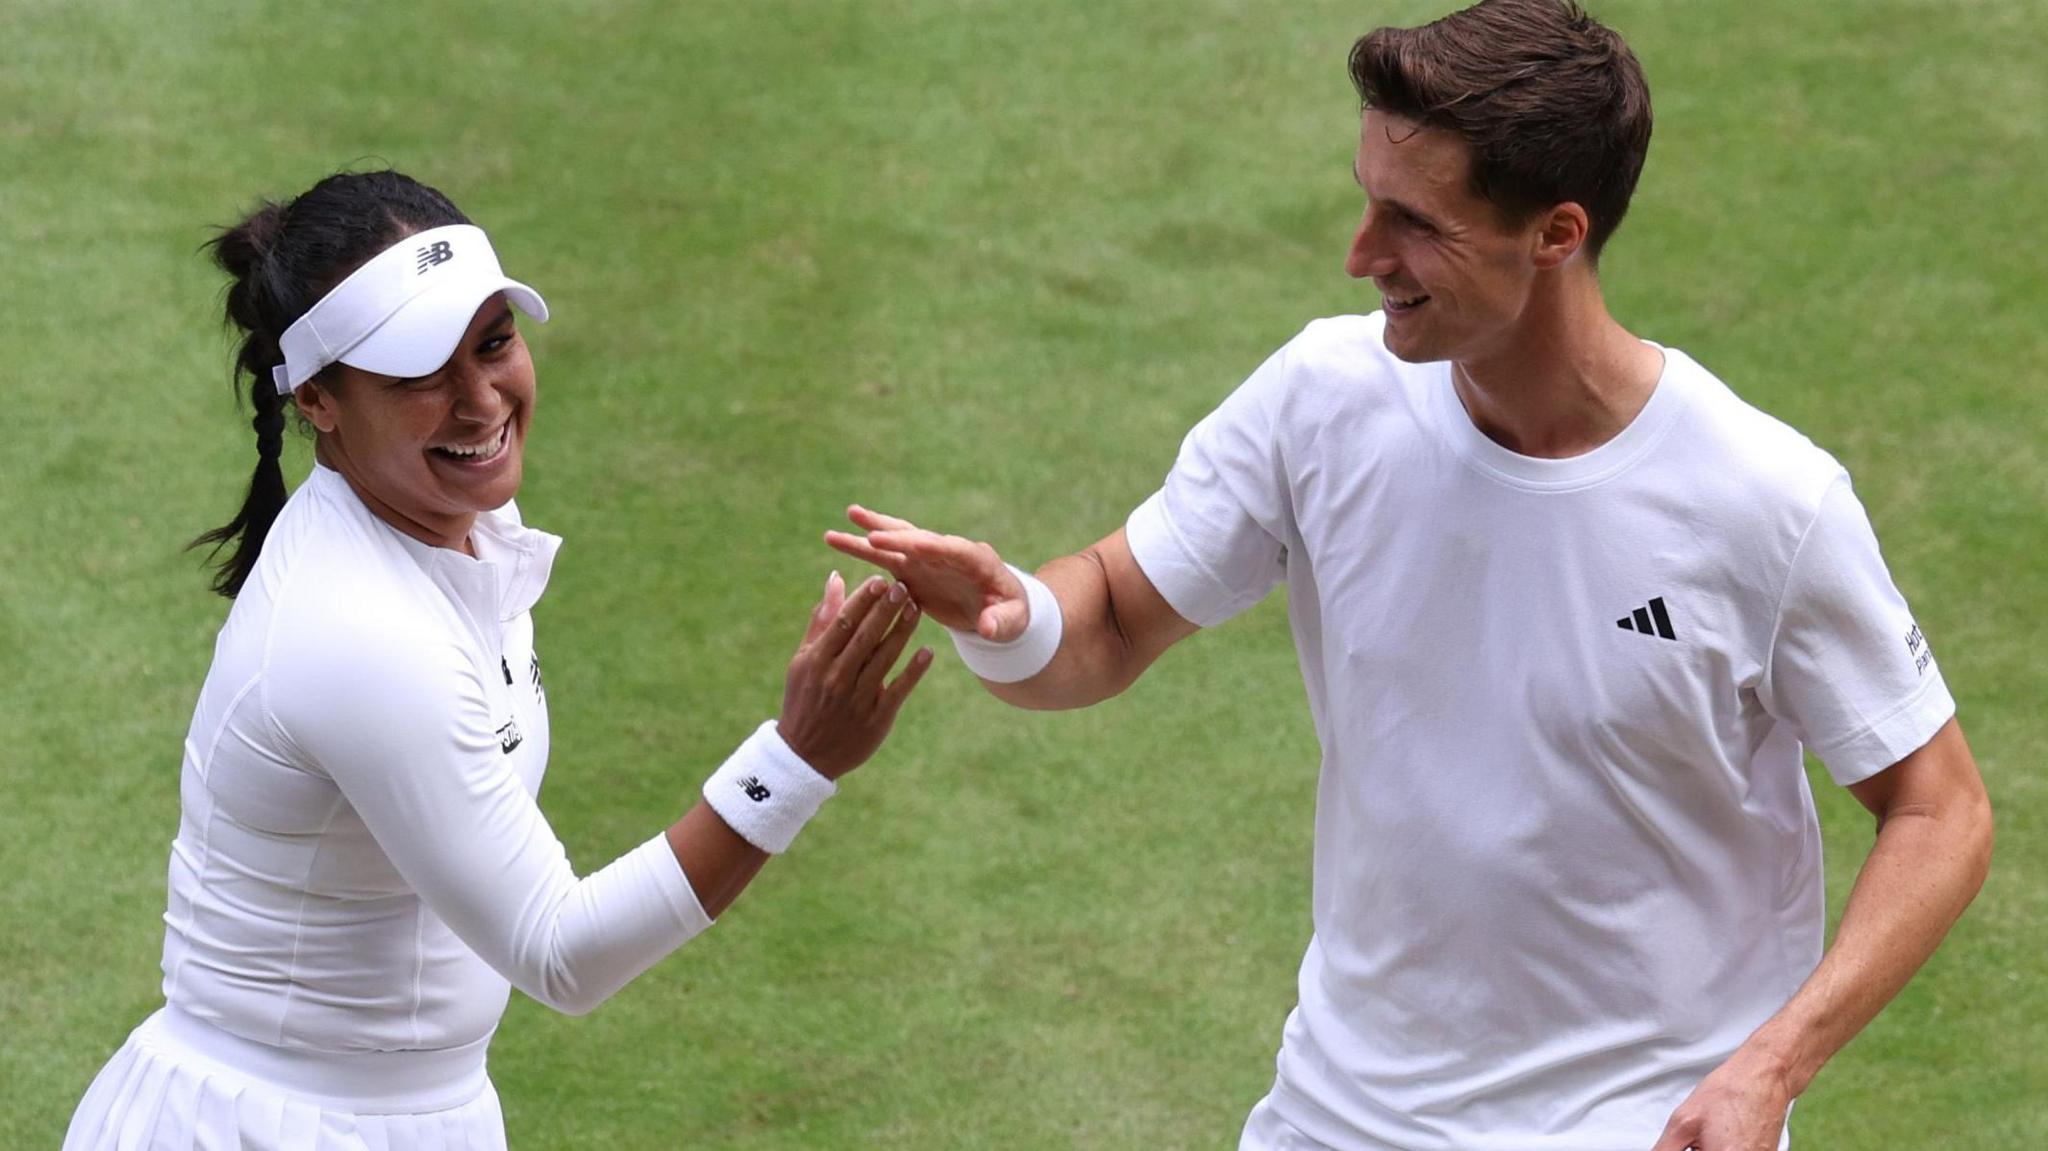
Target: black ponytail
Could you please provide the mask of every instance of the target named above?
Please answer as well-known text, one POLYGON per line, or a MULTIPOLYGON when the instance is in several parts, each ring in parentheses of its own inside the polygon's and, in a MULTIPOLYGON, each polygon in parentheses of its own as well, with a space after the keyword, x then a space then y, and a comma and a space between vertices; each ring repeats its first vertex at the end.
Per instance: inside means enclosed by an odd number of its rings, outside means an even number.
MULTIPOLYGON (((254 570, 265 538, 288 498, 280 461, 291 397, 277 393, 271 369, 285 361, 280 344, 283 333, 323 295, 357 267, 401 237, 428 228, 471 222, 443 194, 398 172, 380 171, 332 175, 287 204, 266 201, 239 224, 224 230, 208 244, 215 264, 232 278, 225 297, 226 321, 245 333, 235 357, 235 376, 246 377, 259 455, 243 505, 233 520, 194 539, 189 548, 211 544, 210 560, 229 548, 210 586, 221 595, 234 599, 254 570)), ((315 378, 331 386, 331 372, 315 378)))
POLYGON ((283 329, 270 306, 277 293, 266 281, 270 255, 282 230, 285 206, 267 201, 240 224, 225 230, 210 243, 214 262, 233 278, 226 294, 226 319, 245 332, 235 360, 236 375, 249 378, 249 400, 256 413, 251 423, 257 435, 258 459, 242 508, 231 521, 196 538, 189 547, 213 544, 212 558, 233 541, 234 546, 212 580, 212 590, 231 599, 237 595, 253 569, 263 541, 288 496, 280 464, 288 398, 276 392, 269 368, 284 360, 278 343, 283 329))

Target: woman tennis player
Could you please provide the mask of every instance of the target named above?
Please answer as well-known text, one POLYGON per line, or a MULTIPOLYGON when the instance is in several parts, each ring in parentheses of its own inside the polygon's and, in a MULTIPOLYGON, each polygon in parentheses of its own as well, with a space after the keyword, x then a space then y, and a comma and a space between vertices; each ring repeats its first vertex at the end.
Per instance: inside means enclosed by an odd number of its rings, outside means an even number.
POLYGON ((536 400, 535 373, 512 310, 545 321, 542 297, 504 275, 486 236, 441 194, 395 172, 331 176, 286 205, 268 204, 214 241, 214 258, 231 277, 226 314, 245 334, 236 363, 251 378, 259 461, 241 514, 201 539, 230 547, 215 586, 233 600, 183 748, 180 826, 171 851, 162 984, 165 1000, 102 1070, 72 1117, 66 1149, 503 1149, 503 1121, 484 1057, 512 986, 564 1013, 585 1013, 710 924, 852 770, 874 753, 931 660, 923 648, 890 680, 919 616, 899 587, 871 579, 849 595, 834 573, 788 668, 782 706, 703 785, 703 801, 638 848, 579 881, 535 800, 549 753, 549 725, 530 619, 560 540, 523 525, 513 503, 536 400), (316 434, 316 468, 288 500, 277 460, 289 405, 316 434))

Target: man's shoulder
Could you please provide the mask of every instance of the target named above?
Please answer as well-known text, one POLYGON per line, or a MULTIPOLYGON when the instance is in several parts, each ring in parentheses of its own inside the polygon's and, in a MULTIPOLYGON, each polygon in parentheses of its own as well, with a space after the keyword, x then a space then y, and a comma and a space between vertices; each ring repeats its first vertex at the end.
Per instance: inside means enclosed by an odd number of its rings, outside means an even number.
POLYGON ((1789 503, 1805 508, 1815 508, 1829 487, 1844 473, 1835 457, 1796 428, 1745 399, 1719 377, 1680 350, 1666 348, 1673 376, 1687 392, 1689 416, 1684 425, 1682 449, 1688 457, 1688 470, 1739 502, 1789 503))
POLYGON ((1335 376, 1356 379, 1390 374, 1405 366, 1388 351, 1384 342, 1384 313, 1375 312, 1367 315, 1348 314, 1318 318, 1311 321, 1281 349, 1291 373, 1335 376))
POLYGON ((1409 365, 1389 352, 1384 342, 1384 315, 1377 312, 1367 315, 1341 315, 1314 319, 1274 354, 1261 374, 1275 407, 1284 414, 1283 423, 1315 429, 1336 421, 1357 429, 1377 409, 1412 411, 1435 365, 1409 365))

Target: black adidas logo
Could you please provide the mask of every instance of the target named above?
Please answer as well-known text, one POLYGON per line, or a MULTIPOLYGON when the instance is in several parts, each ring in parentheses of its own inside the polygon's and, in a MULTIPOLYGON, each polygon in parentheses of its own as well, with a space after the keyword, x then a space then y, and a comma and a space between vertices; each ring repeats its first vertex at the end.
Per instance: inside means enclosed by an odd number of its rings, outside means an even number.
POLYGON ((1615 624, 1621 629, 1670 640, 1677 639, 1663 599, 1658 597, 1650 600, 1647 605, 1633 609, 1632 615, 1619 618, 1615 624))

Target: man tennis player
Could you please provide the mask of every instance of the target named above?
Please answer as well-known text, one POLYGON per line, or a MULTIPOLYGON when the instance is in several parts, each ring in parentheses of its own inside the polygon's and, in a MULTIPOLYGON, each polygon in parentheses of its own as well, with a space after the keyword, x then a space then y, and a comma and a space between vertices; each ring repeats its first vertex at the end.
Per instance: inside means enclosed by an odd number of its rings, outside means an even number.
POLYGON ((1988 802, 1938 665, 1883 564, 1873 532, 1840 464, 1793 430, 1751 407, 1688 355, 1632 336, 1605 309, 1596 259, 1626 211, 1652 132, 1649 92, 1620 37, 1563 0, 1491 0, 1416 29, 1381 28, 1356 42, 1349 63, 1363 106, 1355 172, 1367 201, 1345 267, 1380 290, 1382 311, 1310 323, 1189 434, 1162 488, 1096 545, 1026 576, 988 546, 855 506, 848 513, 865 534, 827 533, 830 544, 898 575, 996 696, 1029 709, 1083 707, 1119 693, 1176 641, 1246 610, 1283 581, 1322 756, 1316 814, 1313 927, 1270 1093, 1250 1112, 1241 1148, 1375 1151, 1761 1151, 1786 1146, 1789 1105, 1925 961, 1985 878, 1992 836, 1988 802), (1826 955, 1820 842, 1802 746, 1878 817, 1876 839, 1826 955))

